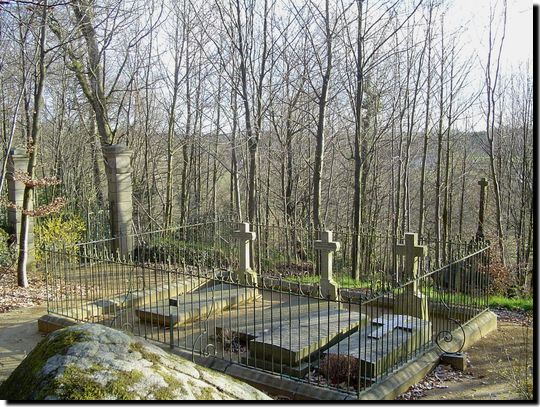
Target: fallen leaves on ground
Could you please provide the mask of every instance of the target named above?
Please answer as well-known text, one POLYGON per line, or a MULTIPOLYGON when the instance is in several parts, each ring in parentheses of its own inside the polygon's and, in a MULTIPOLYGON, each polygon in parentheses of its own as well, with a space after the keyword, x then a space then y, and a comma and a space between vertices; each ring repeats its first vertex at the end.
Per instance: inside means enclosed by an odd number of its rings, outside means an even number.
POLYGON ((498 321, 508 322, 524 326, 531 326, 533 320, 532 313, 528 312, 513 310, 501 309, 492 309, 492 311, 496 313, 498 321))
POLYGON ((443 389, 448 388, 447 382, 452 381, 459 382, 472 377, 472 374, 466 372, 462 372, 454 369, 448 365, 439 365, 420 382, 410 387, 408 391, 398 396, 395 400, 415 400, 424 396, 426 391, 438 388, 443 389))
POLYGON ((60 300, 80 294, 91 289, 88 284, 84 286, 63 280, 51 282, 48 290, 44 273, 38 270, 28 273, 28 288, 19 287, 17 283, 17 275, 15 269, 0 269, 0 314, 5 313, 20 308, 27 308, 46 303, 48 295, 50 300, 60 300))
POLYGON ((17 280, 16 270, 10 269, 5 269, 0 271, 0 313, 4 313, 19 308, 26 308, 45 303, 47 299, 47 290, 45 277, 38 273, 33 273, 28 275, 29 288, 18 287, 17 280))

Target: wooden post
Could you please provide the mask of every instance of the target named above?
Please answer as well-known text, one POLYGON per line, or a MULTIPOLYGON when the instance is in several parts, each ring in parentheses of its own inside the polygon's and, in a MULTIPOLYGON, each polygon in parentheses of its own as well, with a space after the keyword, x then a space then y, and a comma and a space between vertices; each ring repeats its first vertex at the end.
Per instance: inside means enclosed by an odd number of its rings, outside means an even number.
POLYGON ((237 275, 238 281, 242 284, 253 285, 257 283, 257 273, 251 269, 250 264, 251 253, 250 252, 250 242, 256 240, 256 233, 251 231, 249 223, 240 223, 239 230, 237 230, 232 233, 232 237, 239 241, 240 254, 239 263, 239 269, 236 275, 237 275))
POLYGON ((418 235, 415 233, 405 233, 405 243, 402 245, 396 245, 396 255, 405 256, 404 265, 404 276, 406 281, 412 280, 412 283, 406 285, 404 292, 396 296, 394 303, 394 309, 397 314, 404 314, 414 316, 425 320, 429 319, 428 313, 427 298, 418 290, 418 258, 423 257, 427 255, 427 246, 418 245, 418 235))
POLYGON ((340 243, 332 240, 333 236, 332 231, 321 231, 321 240, 315 240, 314 245, 314 249, 321 252, 320 271, 320 282, 322 295, 331 300, 338 300, 338 284, 333 279, 333 251, 340 251, 340 243))

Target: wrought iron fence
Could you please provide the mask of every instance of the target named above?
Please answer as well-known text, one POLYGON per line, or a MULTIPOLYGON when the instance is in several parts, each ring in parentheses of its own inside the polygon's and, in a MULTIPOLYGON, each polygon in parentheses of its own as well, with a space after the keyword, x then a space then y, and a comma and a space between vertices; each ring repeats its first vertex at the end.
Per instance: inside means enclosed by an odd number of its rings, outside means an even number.
MULTIPOLYGON (((272 375, 356 395, 391 374, 398 367, 438 344, 446 352, 458 352, 462 344, 452 333, 488 307, 488 287, 489 247, 476 245, 464 256, 436 269, 427 261, 421 264, 419 277, 379 287, 366 296, 366 287, 341 289, 337 300, 324 298, 319 285, 287 280, 284 273, 263 273, 253 285, 242 284, 235 277, 239 257, 237 246, 230 237, 237 224, 224 222, 203 222, 194 225, 133 235, 133 249, 126 257, 113 252, 114 238, 77 245, 75 250, 51 247, 43 248, 48 290, 48 311, 53 314, 105 324, 203 357, 215 358, 272 375)), ((269 271, 287 257, 287 252, 266 252, 264 245, 278 240, 278 228, 270 229, 267 236, 259 238, 262 244, 257 250, 262 271, 269 271)), ((401 267, 399 258, 394 264, 401 267)))

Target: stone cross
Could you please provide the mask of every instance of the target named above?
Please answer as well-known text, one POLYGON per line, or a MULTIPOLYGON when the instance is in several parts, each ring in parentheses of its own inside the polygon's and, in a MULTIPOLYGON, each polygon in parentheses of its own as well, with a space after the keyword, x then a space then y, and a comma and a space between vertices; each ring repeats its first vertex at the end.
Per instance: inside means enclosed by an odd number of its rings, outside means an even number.
POLYGON ((427 246, 418 245, 418 235, 415 233, 405 233, 405 243, 402 245, 397 245, 396 253, 399 255, 405 256, 405 261, 404 272, 406 279, 414 279, 413 287, 415 292, 417 289, 417 284, 416 280, 418 276, 418 258, 423 257, 427 255, 427 246))
POLYGON ((368 337, 374 339, 379 339, 395 329, 405 329, 410 331, 414 328, 414 324, 411 320, 411 317, 407 315, 393 315, 389 314, 372 320, 372 325, 381 327, 377 329, 374 328, 368 337))
POLYGON ((338 285, 333 279, 332 269, 333 267, 333 251, 340 251, 340 243, 332 240, 334 232, 326 230, 321 232, 321 240, 315 240, 313 248, 321 253, 320 266, 320 281, 322 294, 327 298, 334 300, 338 300, 338 285))
POLYGON ((257 273, 251 269, 250 264, 251 255, 250 252, 250 242, 256 240, 256 233, 251 231, 249 223, 239 223, 239 230, 237 230, 232 233, 232 237, 239 241, 240 248, 239 271, 237 275, 239 281, 243 284, 252 285, 257 283, 257 273))
POLYGON ((405 256, 404 273, 407 280, 414 280, 407 285, 404 293, 397 295, 394 301, 394 309, 397 314, 402 314, 414 316, 428 321, 428 310, 427 299, 418 289, 418 258, 423 257, 427 255, 427 246, 418 245, 418 235, 415 233, 405 233, 405 244, 396 246, 396 254, 405 256))
POLYGON ((488 184, 487 178, 482 178, 477 182, 480 187, 480 201, 479 208, 478 223, 478 227, 476 235, 477 240, 481 240, 484 239, 484 234, 483 230, 484 220, 485 202, 486 198, 486 191, 488 184))

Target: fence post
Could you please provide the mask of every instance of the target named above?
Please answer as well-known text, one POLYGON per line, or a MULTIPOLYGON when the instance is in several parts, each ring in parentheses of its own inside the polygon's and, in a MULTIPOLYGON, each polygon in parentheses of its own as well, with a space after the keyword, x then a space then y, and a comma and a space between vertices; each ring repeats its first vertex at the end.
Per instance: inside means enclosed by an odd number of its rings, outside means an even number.
POLYGON ((133 248, 133 239, 131 236, 132 230, 133 216, 131 162, 132 150, 122 145, 117 144, 102 147, 106 162, 106 171, 108 179, 108 196, 110 209, 111 235, 115 238, 111 249, 114 253, 118 250, 120 254, 126 257, 130 254, 133 248))
POLYGON ((333 251, 339 251, 341 246, 339 242, 333 241, 333 231, 326 230, 321 232, 321 240, 315 240, 313 248, 321 253, 319 266, 320 264, 320 283, 322 295, 331 300, 338 300, 338 284, 333 279, 333 251))
POLYGON ((239 263, 239 269, 236 275, 239 282, 250 286, 257 284, 257 273, 250 268, 251 260, 250 243, 256 239, 256 233, 251 231, 249 223, 239 223, 239 230, 234 230, 231 236, 239 241, 240 254, 239 263))
POLYGON ((400 255, 405 257, 404 264, 404 276, 407 281, 412 280, 411 283, 407 284, 403 293, 398 294, 395 299, 394 306, 394 313, 399 314, 410 315, 425 320, 429 320, 428 310, 427 297, 418 290, 418 258, 427 256, 427 246, 418 244, 418 233, 405 233, 405 240, 404 245, 396 244, 396 255, 400 255))
MULTIPOLYGON (((22 172, 26 173, 28 168, 28 156, 25 150, 18 148, 12 148, 9 153, 6 175, 8 192, 8 198, 10 202, 20 208, 23 204, 25 185, 22 181, 16 180, 15 172, 22 172)), ((9 233, 15 236, 14 241, 18 243, 20 237, 21 219, 22 215, 20 210, 16 208, 8 207, 7 211, 8 215, 8 221, 9 233)), ((27 267, 29 270, 33 268, 35 264, 34 233, 33 231, 34 225, 34 220, 32 216, 28 216, 28 225, 27 248, 28 257, 27 260, 27 267)), ((32 197, 29 204, 29 209, 33 210, 34 197, 32 197)))

